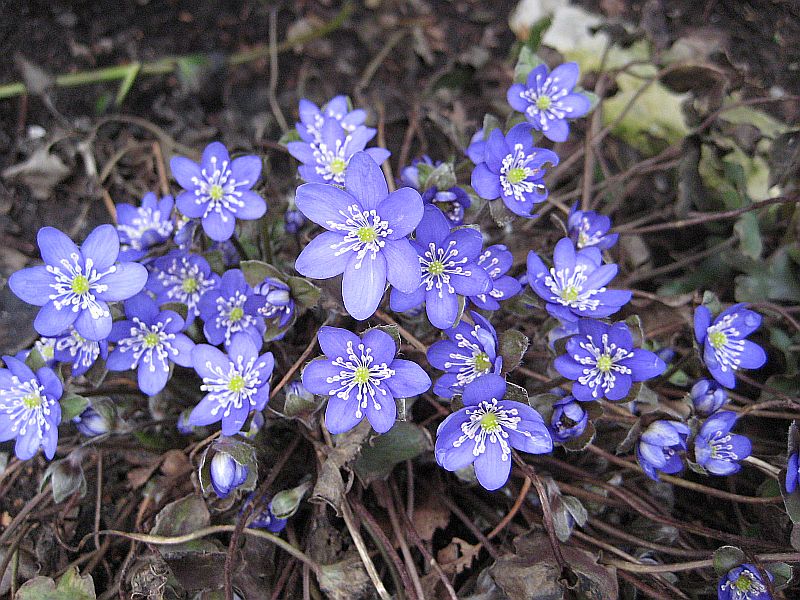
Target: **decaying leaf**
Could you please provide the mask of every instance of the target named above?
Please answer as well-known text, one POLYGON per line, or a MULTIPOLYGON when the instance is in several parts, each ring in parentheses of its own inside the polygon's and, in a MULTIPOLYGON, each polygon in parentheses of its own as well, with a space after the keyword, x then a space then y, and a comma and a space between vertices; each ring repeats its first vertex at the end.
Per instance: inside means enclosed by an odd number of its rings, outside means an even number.
POLYGON ((66 572, 59 580, 57 586, 54 580, 48 577, 38 576, 28 581, 20 587, 15 597, 16 600, 96 600, 96 595, 93 580, 90 575, 81 576, 77 568, 73 567, 66 572))
POLYGON ((28 159, 21 163, 6 168, 2 173, 3 179, 19 181, 24 184, 30 189, 33 196, 40 200, 45 200, 50 197, 54 188, 69 176, 71 171, 58 156, 50 152, 48 146, 43 146, 34 151, 28 159))
POLYGON ((451 574, 459 574, 465 569, 470 567, 473 561, 477 556, 481 548, 480 544, 473 545, 458 537, 454 537, 449 545, 442 549, 437 554, 437 560, 444 572, 451 574))

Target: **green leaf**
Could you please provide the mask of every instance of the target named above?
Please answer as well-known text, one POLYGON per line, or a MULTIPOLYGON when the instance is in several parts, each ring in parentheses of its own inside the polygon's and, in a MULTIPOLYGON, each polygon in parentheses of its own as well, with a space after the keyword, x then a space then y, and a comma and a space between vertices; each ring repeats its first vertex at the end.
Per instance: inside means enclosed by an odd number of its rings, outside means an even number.
POLYGON ((46 470, 43 477, 41 486, 44 487, 48 480, 50 481, 53 498, 56 504, 60 503, 79 492, 81 498, 85 496, 87 491, 87 484, 79 458, 74 460, 70 456, 68 458, 52 462, 46 470))
POLYGON ((511 382, 507 382, 506 398, 510 400, 519 402, 530 405, 528 393, 526 389, 511 382))
POLYGON ((545 34, 552 24, 553 16, 548 14, 537 21, 531 26, 528 39, 525 44, 525 48, 527 48, 534 53, 538 50, 541 45, 542 40, 545 34))
POLYGON ((386 433, 373 438, 370 443, 363 446, 360 455, 352 462, 352 468, 364 485, 372 481, 387 478, 396 464, 412 459, 421 454, 432 449, 432 442, 427 430, 415 424, 408 422, 399 421, 386 433))
POLYGON ((720 313, 722 309, 721 303, 718 297, 714 292, 707 290, 703 292, 702 305, 706 307, 713 315, 720 313))
POLYGON ((289 276, 287 282, 291 291, 291 295, 294 300, 306 308, 310 308, 317 305, 321 296, 321 289, 306 279, 294 276, 289 276))
POLYGON ((435 187, 440 190, 446 190, 456 185, 457 181, 452 163, 445 162, 426 173, 422 170, 419 171, 419 189, 422 191, 435 187))
POLYGON ((776 589, 780 589, 789 584, 793 576, 793 568, 789 564, 782 562, 775 563, 772 563, 765 566, 765 569, 774 576, 773 584, 776 589))
MULTIPOLYGON (((528 75, 533 69, 543 63, 536 53, 536 49, 532 49, 529 45, 525 44, 522 48, 514 69, 514 83, 525 83, 528 75)), ((546 17, 533 26, 532 30, 540 23, 548 18, 546 17)))
POLYGON ((56 585, 53 579, 42 576, 38 576, 28 581, 20 587, 14 600, 96 600, 96 592, 91 575, 81 576, 77 568, 73 566, 61 577, 56 585))
POLYGON ((279 144, 285 146, 290 142, 297 141, 301 141, 302 139, 296 129, 293 128, 283 134, 278 141, 279 144))
POLYGON ((253 287, 262 283, 267 276, 285 282, 287 277, 271 264, 257 260, 246 260, 240 262, 239 267, 244 275, 249 285, 253 287))
POLYGON ((117 94, 114 101, 114 105, 118 107, 122 104, 130 91, 138 75, 142 65, 137 61, 128 65, 125 76, 120 83, 117 94))
POLYGON ((70 421, 75 417, 81 414, 89 405, 89 400, 82 396, 72 393, 62 396, 60 402, 62 417, 62 422, 66 422, 70 421))
MULTIPOLYGON (((166 537, 171 537, 189 534, 210 525, 210 515, 206 503, 202 497, 195 493, 176 500, 166 505, 155 517, 155 523, 150 532, 151 535, 166 537)), ((170 553, 174 553, 191 550, 213 549, 213 545, 209 546, 209 542, 204 540, 198 540, 184 544, 166 546, 170 553)))
POLYGON ((758 219, 753 212, 743 213, 734 226, 734 230, 739 238, 741 252, 755 260, 759 259, 763 250, 763 246, 758 219))
POLYGON ((402 342, 398 326, 394 324, 387 324, 373 327, 369 327, 365 332, 373 329, 377 329, 387 334, 391 337, 395 344, 396 351, 399 351, 402 342))
POLYGON ((486 140, 488 139, 489 135, 493 130, 501 127, 501 123, 499 119, 494 115, 487 113, 484 117, 482 125, 483 139, 486 140))
POLYGON ((35 348, 31 348, 24 362, 33 372, 47 365, 40 352, 35 348))
POLYGON ((738 302, 758 302, 764 299, 800 303, 800 285, 798 279, 796 266, 792 262, 785 247, 781 247, 769 258, 766 265, 761 261, 751 268, 749 274, 736 277, 735 282, 735 297, 738 302))
POLYGON ((742 550, 734 546, 723 546, 715 551, 713 557, 713 563, 716 573, 721 577, 730 570, 746 562, 746 557, 742 550))
POLYGON ((296 513, 305 495, 309 492, 313 485, 310 479, 296 487, 278 492, 271 500, 270 507, 273 514, 280 519, 288 519, 296 513))
POLYGON ((516 330, 510 329, 505 331, 498 336, 499 348, 499 353, 503 360, 502 373, 505 374, 515 369, 521 362, 523 357, 529 346, 529 339, 522 333, 516 330))
POLYGON ((160 311, 168 310, 172 311, 176 313, 182 317, 185 321, 188 316, 188 306, 181 302, 168 302, 160 306, 160 311))

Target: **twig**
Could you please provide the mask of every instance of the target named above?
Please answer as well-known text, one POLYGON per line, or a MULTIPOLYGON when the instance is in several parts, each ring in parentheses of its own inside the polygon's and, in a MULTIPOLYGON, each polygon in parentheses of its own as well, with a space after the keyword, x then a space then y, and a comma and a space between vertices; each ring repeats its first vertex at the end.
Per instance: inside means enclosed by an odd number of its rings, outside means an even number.
POLYGON ((442 502, 472 533, 478 540, 481 545, 485 548, 492 558, 496 560, 500 558, 500 554, 486 535, 482 533, 478 527, 473 522, 460 508, 456 503, 445 494, 440 497, 442 502))
POLYGON ((413 347, 423 353, 427 353, 427 346, 419 340, 405 328, 397 323, 393 318, 381 310, 377 310, 374 315, 379 319, 390 325, 396 326, 401 335, 409 341, 413 347))
POLYGON ((525 500, 532 483, 530 477, 526 475, 521 489, 512 507, 509 511, 491 532, 487 534, 487 538, 491 539, 504 529, 517 513, 525 500))
POLYGON ((286 133, 289 129, 289 126, 277 100, 278 71, 277 32, 277 9, 273 7, 270 12, 269 25, 270 76, 268 91, 268 97, 271 109, 281 129, 282 133, 286 133))
MULTIPOLYGON (((652 565, 648 564, 636 564, 625 561, 619 561, 611 559, 603 560, 603 563, 629 572, 640 573, 671 573, 690 570, 710 568, 714 566, 713 558, 703 560, 693 561, 683 563, 661 564, 652 565)), ((756 560, 761 563, 778 562, 800 562, 800 553, 774 553, 757 555, 756 560)))
MULTIPOLYGON (((377 140, 378 147, 386 148, 385 129, 385 108, 382 102, 377 103, 378 115, 377 140)), ((395 191, 396 187, 390 161, 386 160, 380 165, 383 171, 387 181, 387 185, 389 192, 395 191)))
POLYGON ((398 511, 395 505, 394 500, 385 483, 381 481, 375 483, 375 490, 383 496, 383 500, 388 512, 391 525, 396 539, 400 546, 408 572, 413 582, 415 593, 420 600, 424 599, 424 592, 417 572, 414 566, 414 561, 405 538, 397 515, 398 511))
POLYGON ((646 271, 630 274, 625 281, 625 285, 628 286, 634 283, 679 270, 689 265, 719 253, 723 250, 734 245, 738 241, 736 237, 732 237, 703 251, 694 253, 681 260, 656 268, 646 271))
POLYGON ((408 164, 408 160, 411 144, 419 127, 419 114, 420 106, 418 101, 414 101, 408 126, 406 129, 403 140, 397 166, 399 173, 408 164))
POLYGON ((101 188, 101 194, 104 205, 108 213, 113 224, 117 224, 117 213, 115 204, 109 193, 105 188, 101 188))
POLYGON ((341 505, 341 512, 347 528, 354 542, 359 555, 370 579, 378 594, 382 600, 392 600, 388 592, 382 582, 369 555, 368 550, 353 518, 352 511, 346 498, 344 498, 341 505))
POLYGON ((159 141, 153 141, 152 146, 156 168, 158 175, 162 196, 166 196, 170 194, 170 189, 163 155, 159 141))

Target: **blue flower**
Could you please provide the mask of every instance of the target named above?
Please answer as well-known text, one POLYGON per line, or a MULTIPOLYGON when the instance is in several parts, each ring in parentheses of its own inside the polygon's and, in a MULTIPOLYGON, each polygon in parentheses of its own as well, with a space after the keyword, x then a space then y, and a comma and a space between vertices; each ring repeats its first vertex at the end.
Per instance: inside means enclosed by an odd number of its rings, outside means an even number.
POLYGON ((109 424, 105 418, 89 404, 80 415, 74 417, 72 420, 79 432, 86 437, 94 437, 108 433, 111 430, 109 424))
POLYGON ((546 173, 546 164, 557 165, 559 161, 558 156, 550 150, 534 147, 531 126, 525 123, 514 126, 505 137, 500 129, 492 130, 486 142, 485 161, 477 164, 472 172, 471 184, 477 194, 488 201, 501 198, 508 209, 519 216, 531 217, 534 205, 544 201, 549 194, 543 180, 546 173))
POLYGON ((619 267, 615 264, 603 264, 600 250, 594 247, 576 251, 570 238, 562 238, 556 245, 553 258, 554 266, 548 269, 538 255, 533 251, 529 252, 527 260, 527 274, 529 284, 534 292, 545 301, 548 313, 562 321, 575 321, 582 317, 602 318, 615 313, 630 300, 632 293, 628 291, 607 289, 606 285, 616 276, 619 267))
POLYGON ((441 161, 435 163, 426 155, 419 159, 414 159, 410 165, 402 170, 400 180, 405 185, 422 192, 423 203, 436 205, 445 215, 454 227, 463 225, 465 210, 471 206, 471 200, 467 192, 459 186, 453 186, 445 190, 439 190, 435 185, 422 190, 419 179, 419 164, 421 163, 434 169, 440 166, 441 161))
POLYGON ((246 334, 257 348, 261 348, 266 327, 263 318, 257 311, 257 307, 247 302, 254 294, 240 269, 230 269, 223 274, 219 287, 208 290, 201 298, 198 304, 200 315, 204 322, 204 334, 210 343, 216 345, 224 343, 227 350, 235 333, 242 332, 246 334))
MULTIPOLYGON (((366 121, 367 112, 362 109, 351 110, 346 96, 338 95, 331 99, 322 110, 314 103, 306 99, 300 99, 299 104, 299 114, 301 122, 296 124, 297 132, 304 141, 310 143, 319 143, 322 139, 322 129, 327 118, 338 123, 346 132, 351 133, 366 121)), ((369 135, 368 142, 376 133, 375 129, 364 128, 369 135)))
POLYGON ((232 491, 245 482, 249 473, 248 466, 239 464, 229 453, 222 451, 217 451, 210 463, 210 478, 212 487, 219 498, 224 499, 228 497, 232 491))
POLYGON ((434 393, 444 398, 449 398, 463 391, 463 387, 477 378, 490 373, 499 374, 502 364, 502 358, 498 353, 498 342, 495 329, 486 319, 476 312, 470 312, 475 325, 471 325, 462 320, 454 327, 444 331, 449 339, 438 341, 431 345, 427 352, 427 359, 433 367, 445 371, 444 375, 438 379, 434 387, 434 393))
POLYGON ((302 250, 295 263, 295 268, 304 276, 319 279, 327 279, 343 273, 342 293, 345 307, 354 318, 364 320, 372 316, 380 303, 387 283, 404 292, 413 292, 420 284, 420 267, 416 251, 406 238, 420 222, 423 214, 423 203, 418 192, 410 188, 402 188, 390 194, 384 175, 377 163, 366 153, 357 153, 351 160, 345 181, 345 189, 317 183, 302 184, 297 190, 296 205, 305 216, 327 230, 315 238, 302 250))
POLYGON ((310 143, 301 141, 289 142, 287 148, 290 154, 302 163, 298 170, 301 177, 306 182, 326 183, 345 185, 346 173, 353 156, 363 151, 380 166, 391 154, 388 150, 381 148, 370 148, 365 150, 367 144, 375 134, 375 130, 359 126, 349 133, 334 119, 326 117, 320 131, 320 140, 310 143))
POLYGON ((143 292, 124 303, 126 319, 114 323, 109 339, 117 344, 107 360, 107 368, 112 371, 137 370, 138 385, 142 392, 149 396, 159 393, 165 386, 169 376, 171 362, 186 367, 192 367, 191 353, 195 344, 182 332, 185 324, 181 316, 170 310, 159 311, 158 304, 143 292))
POLYGON ((662 374, 666 368, 665 363, 652 352, 633 347, 633 338, 627 326, 621 322, 610 325, 591 319, 580 319, 578 323, 578 334, 570 338, 566 344, 566 354, 560 356, 555 359, 554 366, 561 375, 574 381, 571 394, 579 401, 593 401, 604 397, 612 401, 621 400, 627 396, 633 382, 644 381, 662 374))
POLYGON ((577 209, 577 203, 572 207, 568 216, 567 227, 569 236, 575 244, 576 248, 581 249, 589 247, 596 247, 601 250, 606 250, 615 245, 618 240, 619 234, 615 233, 609 233, 611 226, 611 220, 608 216, 599 214, 593 211, 582 211, 577 209))
MULTIPOLYGON (((254 508, 249 521, 247 527, 259 529, 265 529, 273 533, 278 533, 284 529, 289 519, 276 517, 272 510, 272 504, 270 500, 269 504, 262 502, 254 508)), ((242 508, 242 513, 247 507, 254 500, 255 493, 251 493, 246 500, 242 508)))
POLYGON ((469 145, 466 150, 466 153, 469 159, 476 165, 485 161, 486 143, 484 129, 480 128, 472 137, 469 145))
POLYGON ((184 190, 177 196, 176 204, 181 213, 190 218, 201 218, 204 231, 213 241, 226 241, 233 235, 236 219, 247 220, 258 219, 266 213, 267 205, 263 198, 252 190, 261 175, 262 161, 258 156, 251 155, 239 157, 231 161, 227 148, 221 142, 213 142, 206 147, 199 164, 185 157, 173 157, 170 164, 173 176, 184 190))
POLYGON ((488 247, 481 253, 477 260, 477 264, 483 268, 492 280, 493 287, 487 293, 468 297, 470 301, 478 308, 484 310, 499 310, 500 306, 499 302, 510 298, 521 292, 522 286, 517 279, 506 274, 513 265, 513 256, 506 246, 501 244, 497 244, 488 247))
POLYGON ((187 306, 187 313, 186 324, 190 325, 200 313, 199 306, 200 299, 207 291, 220 287, 220 277, 212 271, 208 263, 203 257, 191 254, 178 250, 174 250, 164 256, 155 260, 147 284, 147 289, 156 295, 156 301, 159 305, 174 302, 182 303, 187 306))
POLYGON ((574 119, 584 116, 591 109, 591 103, 585 95, 572 92, 579 78, 579 66, 571 61, 558 66, 550 74, 546 65, 542 64, 533 69, 528 75, 526 85, 515 83, 507 91, 507 100, 513 109, 523 114, 529 123, 551 141, 562 142, 568 138, 569 126, 567 119, 574 119))
POLYGON ((43 227, 38 234, 38 243, 45 265, 26 268, 11 274, 8 284, 12 291, 25 302, 42 307, 34 322, 35 329, 43 336, 57 336, 73 325, 81 336, 94 341, 105 339, 111 331, 112 318, 107 302, 124 300, 141 291, 147 279, 147 271, 142 265, 131 262, 117 263, 120 245, 118 234, 112 225, 101 225, 91 232, 80 249, 63 232, 51 227, 43 227))
POLYGON ((659 472, 670 474, 678 473, 684 467, 679 453, 687 450, 687 440, 690 430, 686 425, 677 421, 663 420, 657 420, 649 425, 641 435, 636 447, 636 454, 639 464, 643 470, 651 479, 659 481, 659 472))
POLYGON ((455 325, 459 314, 459 296, 474 296, 487 293, 493 285, 488 273, 476 263, 481 250, 482 236, 476 228, 460 228, 451 231, 450 223, 437 207, 428 205, 416 230, 415 239, 412 243, 417 253, 422 272, 421 284, 409 293, 398 288, 391 290, 390 305, 395 312, 406 312, 425 302, 428 319, 438 329, 447 329, 455 325))
POLYGON ((715 381, 704 379, 699 379, 693 386, 690 391, 690 397, 696 413, 703 416, 708 416, 719 410, 727 401, 727 391, 715 381))
POLYGON ((567 396, 554 402, 553 406, 554 408, 548 429, 554 442, 563 443, 571 439, 581 436, 584 432, 588 423, 588 415, 580 403, 576 401, 574 397, 567 396))
MULTIPOLYGON (((718 586, 718 600, 772 600, 772 596, 768 591, 758 570, 753 564, 745 563, 728 571, 720 580, 718 586)), ((767 571, 768 578, 772 581, 773 575, 767 571)))
POLYGON ((376 432, 384 433, 393 427, 396 417, 395 398, 407 398, 422 394, 430 388, 431 380, 421 367, 414 362, 395 358, 397 349, 391 336, 380 329, 370 329, 360 336, 345 329, 324 326, 319 331, 318 340, 325 357, 314 360, 305 367, 302 374, 302 381, 305 388, 313 393, 329 397, 325 418, 326 428, 333 434, 346 432, 361 422, 365 415, 376 432))
POLYGON ((303 214, 295 208, 291 208, 286 211, 284 217, 284 228, 287 233, 292 234, 297 234, 307 221, 303 214))
POLYGON ((119 235, 121 247, 119 258, 126 261, 137 261, 145 256, 149 249, 169 239, 172 235, 174 226, 171 214, 174 202, 173 197, 168 195, 159 200, 153 192, 146 194, 142 199, 141 206, 137 207, 126 203, 121 203, 116 205, 118 223, 116 227, 119 235))
POLYGON ((786 489, 789 494, 793 493, 798 486, 798 481, 800 481, 800 456, 797 450, 788 456, 787 467, 785 482, 786 489))
POLYGON ((105 360, 108 354, 108 340, 96 341, 88 340, 79 334, 74 327, 70 326, 67 332, 55 338, 54 351, 53 356, 57 362, 72 364, 72 376, 77 377, 86 373, 100 356, 105 360))
POLYGON ((11 356, 2 356, 3 360, 7 368, 0 369, 0 442, 16 439, 15 454, 21 460, 31 459, 41 446, 48 460, 52 459, 56 451, 58 439, 58 426, 61 420, 61 408, 59 402, 63 392, 62 382, 49 367, 41 367, 35 373, 21 361, 11 356))
POLYGON ((438 427, 435 448, 435 456, 438 464, 448 471, 455 471, 473 464, 478 481, 486 490, 495 490, 504 485, 509 477, 512 459, 511 454, 512 448, 534 454, 550 453, 553 448, 553 443, 549 432, 538 412, 526 404, 505 399, 506 381, 498 375, 488 374, 473 381, 465 387, 462 399, 465 407, 447 417, 438 427))
POLYGON ((192 426, 202 426, 221 421, 222 435, 231 436, 240 431, 252 410, 262 411, 269 399, 269 380, 273 372, 274 360, 272 353, 268 352, 259 356, 258 352, 260 345, 256 345, 248 335, 240 333, 233 336, 227 355, 215 347, 205 344, 198 344, 192 352, 192 362, 195 369, 202 379, 201 391, 208 392, 192 411, 188 419, 188 424, 192 426))
POLYGON ((741 302, 730 307, 718 315, 712 324, 710 310, 702 305, 696 309, 694 317, 694 331, 697 342, 703 346, 703 358, 706 366, 714 379, 726 388, 734 388, 736 383, 734 372, 739 368, 754 369, 761 367, 766 361, 766 354, 759 345, 745 338, 760 326, 762 317, 757 313, 746 308, 741 302))
POLYGON ((729 433, 737 419, 737 413, 730 411, 719 411, 708 418, 701 427, 695 439, 695 457, 698 464, 713 474, 722 476, 737 473, 742 467, 738 461, 750 456, 752 448, 750 440, 746 436, 729 433))
MULTIPOLYGON (((254 294, 249 297, 245 306, 245 311, 250 314, 258 313, 269 324, 279 329, 285 327, 290 321, 294 314, 295 308, 295 302, 291 295, 290 286, 275 278, 267 277, 262 282, 253 288, 254 294)), ((284 334, 280 334, 275 340, 281 339, 284 334)))

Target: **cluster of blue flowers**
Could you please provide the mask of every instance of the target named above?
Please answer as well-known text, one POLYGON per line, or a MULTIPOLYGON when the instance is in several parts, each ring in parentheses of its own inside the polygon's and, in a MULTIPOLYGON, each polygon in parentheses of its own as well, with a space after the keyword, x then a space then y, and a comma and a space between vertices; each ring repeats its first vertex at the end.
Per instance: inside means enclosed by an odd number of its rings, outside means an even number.
MULTIPOLYGON (((345 433, 366 418, 376 433, 389 432, 397 418, 397 400, 432 392, 442 399, 459 398, 461 405, 438 428, 434 452, 438 464, 450 472, 473 466, 478 482, 489 491, 503 487, 510 475, 512 451, 547 453, 587 432, 591 402, 630 400, 637 384, 662 375, 668 366, 657 353, 637 346, 628 323, 609 321, 631 300, 632 292, 609 287, 619 271, 607 252, 617 242, 609 217, 574 207, 567 216, 567 235, 556 243, 551 258, 530 250, 524 279, 509 275, 515 258, 504 244, 486 244, 478 226, 464 224, 481 199, 528 219, 549 194, 544 178, 560 160, 554 151, 536 146, 542 136, 557 143, 567 138, 570 121, 590 111, 589 98, 575 89, 578 67, 572 62, 549 71, 542 65, 508 90, 508 102, 526 120, 508 129, 478 130, 466 152, 473 164, 470 186, 456 182, 454 166, 423 157, 402 170, 399 189, 392 190, 380 166, 390 155, 384 148, 365 148, 377 132, 364 125, 367 114, 339 95, 323 107, 301 100, 295 140, 287 143, 288 152, 301 163, 297 172, 304 181, 285 217, 287 233, 299 235, 309 221, 321 228, 295 259, 295 271, 313 280, 340 277, 344 309, 358 322, 371 318, 386 299, 393 312, 426 319, 442 336, 426 350, 429 365, 442 372, 434 382, 420 364, 399 357, 396 339, 378 327, 358 332, 324 325, 317 334, 322 354, 302 370, 302 392, 327 397, 325 425, 331 434, 345 433), (571 383, 569 394, 559 389, 548 420, 509 391, 500 338, 488 315, 524 291, 556 321, 552 336, 567 338, 553 368, 571 383)), ((0 440, 16 439, 16 456, 27 460, 41 448, 49 459, 56 453, 64 387, 56 364, 71 364, 71 378, 81 377, 100 359, 111 371, 136 371, 139 389, 150 397, 165 389, 175 366, 195 371, 203 397, 179 422, 180 431, 219 423, 223 437, 250 437, 263 423, 275 361, 263 343, 283 338, 299 310, 291 278, 270 274, 254 283, 235 256, 227 258, 229 268, 215 272, 201 250, 212 244, 226 256, 234 245, 237 221, 261 219, 268 205, 254 189, 261 177, 261 158, 249 155, 232 158, 224 145, 216 141, 205 148, 199 163, 180 156, 170 160, 172 175, 182 189, 175 197, 146 194, 140 205, 118 204, 118 225, 101 225, 78 247, 62 232, 46 226, 37 237, 44 264, 13 273, 8 285, 22 300, 42 307, 33 325, 42 336, 35 348, 45 364, 33 370, 20 357, 4 357, 6 368, 0 370, 0 440)), ((697 309, 694 332, 713 381, 700 380, 691 390, 696 414, 707 418, 694 435, 686 423, 662 419, 649 423, 638 439, 636 454, 644 472, 652 478, 679 471, 692 438, 696 463, 717 476, 736 472, 751 449, 747 438, 731 433, 737 413, 721 410, 738 368, 758 368, 766 359, 763 349, 745 338, 760 325, 761 316, 738 304, 713 319, 705 306, 697 309)), ((248 481, 250 467, 229 453, 217 452, 209 462, 211 488, 222 499, 248 481)), ((105 432, 100 414, 90 407, 74 421, 86 436, 105 432)), ((797 457, 788 485, 797 486, 797 457)), ((268 508, 261 519, 272 527, 268 508)))

